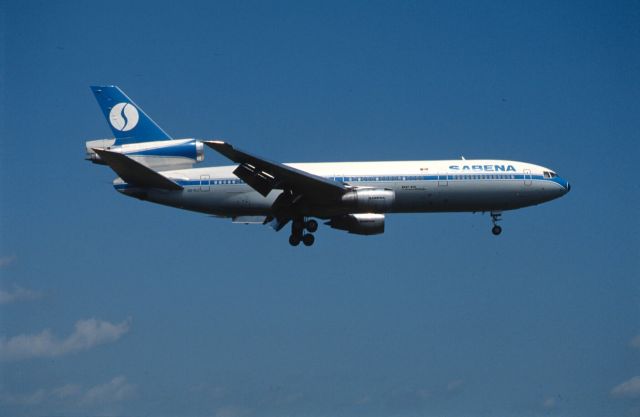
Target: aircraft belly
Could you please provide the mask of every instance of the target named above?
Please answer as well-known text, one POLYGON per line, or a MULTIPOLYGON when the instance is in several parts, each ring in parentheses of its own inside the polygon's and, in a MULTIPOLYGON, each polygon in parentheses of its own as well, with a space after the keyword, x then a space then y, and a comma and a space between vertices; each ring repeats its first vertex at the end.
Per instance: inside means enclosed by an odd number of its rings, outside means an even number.
POLYGON ((149 200, 162 204, 189 210, 228 217, 243 215, 266 215, 270 213, 270 208, 277 195, 262 196, 248 187, 242 186, 218 186, 213 189, 204 190, 199 187, 187 187, 180 192, 170 193, 154 193, 149 195, 149 200))

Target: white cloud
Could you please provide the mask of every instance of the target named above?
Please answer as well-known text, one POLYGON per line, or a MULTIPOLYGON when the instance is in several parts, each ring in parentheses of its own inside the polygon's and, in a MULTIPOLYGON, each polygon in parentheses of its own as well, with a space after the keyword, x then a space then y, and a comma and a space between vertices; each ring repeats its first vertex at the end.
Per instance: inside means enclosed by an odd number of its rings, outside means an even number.
POLYGON ((452 392, 453 392, 457 391, 461 389, 464 383, 464 381, 460 379, 456 380, 454 380, 448 383, 447 386, 447 391, 452 392))
POLYGON ((432 395, 432 391, 426 388, 421 388, 423 389, 418 389, 416 392, 417 396, 422 399, 427 399, 431 397, 432 395))
POLYGON ((640 349, 640 335, 636 335, 630 342, 630 346, 634 348, 640 349))
POLYGON ((68 384, 51 390, 51 395, 59 399, 64 399, 73 397, 79 395, 82 389, 80 385, 74 384, 68 384))
POLYGON ((135 395, 136 387, 128 382, 125 376, 117 376, 107 383, 95 386, 87 390, 84 394, 81 403, 86 405, 105 404, 127 400, 135 395))
POLYGON ((557 402, 555 398, 553 397, 549 397, 545 399, 543 403, 543 407, 547 409, 552 409, 556 407, 557 402))
POLYGON ((369 395, 365 395, 355 399, 354 404, 359 406, 364 405, 370 404, 372 400, 370 396, 369 395))
POLYGON ((65 339, 60 340, 47 329, 37 334, 26 334, 15 336, 9 339, 0 338, 0 359, 7 361, 38 357, 54 357, 89 349, 99 345, 116 341, 129 331, 131 320, 129 319, 117 324, 93 319, 76 321, 74 332, 65 339))
POLYGON ((16 256, 14 255, 9 255, 11 256, 6 256, 0 257, 0 268, 8 266, 16 260, 16 256))
POLYGON ((28 300, 33 300, 41 297, 42 293, 20 287, 21 286, 14 285, 12 289, 7 291, 0 289, 0 304, 5 304, 17 301, 28 300))
POLYGON ((136 390, 136 386, 128 382, 125 376, 118 376, 107 382, 91 387, 85 388, 77 384, 68 384, 51 389, 39 389, 32 393, 16 395, 4 393, 0 395, 0 400, 5 403, 25 406, 54 405, 66 404, 69 407, 79 409, 90 409, 95 406, 108 405, 127 400, 135 396, 136 390))
POLYGON ((36 391, 29 394, 23 394, 17 395, 4 393, 0 395, 0 399, 3 403, 10 404, 15 404, 23 406, 34 406, 38 405, 44 401, 47 397, 47 393, 44 389, 40 389, 36 391))
POLYGON ((635 376, 630 379, 618 385, 611 390, 611 395, 615 397, 622 398, 631 398, 640 397, 640 376, 635 376))
POLYGON ((241 406, 236 406, 230 405, 232 406, 224 406, 217 409, 215 413, 215 417, 243 417, 247 416, 251 414, 251 410, 249 408, 241 406))

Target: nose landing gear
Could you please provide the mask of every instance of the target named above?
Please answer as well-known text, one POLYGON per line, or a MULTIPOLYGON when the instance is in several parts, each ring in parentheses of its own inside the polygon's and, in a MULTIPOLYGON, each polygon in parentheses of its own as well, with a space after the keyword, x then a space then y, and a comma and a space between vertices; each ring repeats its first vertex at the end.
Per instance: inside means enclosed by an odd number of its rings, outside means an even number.
POLYGON ((493 226, 492 229, 492 233, 497 236, 501 234, 502 230, 501 226, 497 224, 501 219, 502 212, 491 212, 492 222, 493 226))
POLYGON ((310 219, 305 222, 303 218, 298 218, 293 220, 291 228, 291 234, 289 240, 290 245, 294 246, 298 246, 301 241, 305 246, 311 246, 315 242, 315 238, 312 233, 318 230, 318 224, 316 220, 310 219), (310 233, 304 233, 306 229, 310 233))

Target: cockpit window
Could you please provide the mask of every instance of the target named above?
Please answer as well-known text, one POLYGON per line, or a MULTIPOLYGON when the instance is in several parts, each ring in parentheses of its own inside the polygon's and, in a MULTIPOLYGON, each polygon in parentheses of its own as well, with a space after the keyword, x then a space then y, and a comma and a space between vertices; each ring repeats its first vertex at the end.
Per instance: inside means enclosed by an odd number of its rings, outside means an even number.
POLYGON ((544 178, 553 178, 557 177, 557 174, 553 172, 547 171, 543 171, 544 178))

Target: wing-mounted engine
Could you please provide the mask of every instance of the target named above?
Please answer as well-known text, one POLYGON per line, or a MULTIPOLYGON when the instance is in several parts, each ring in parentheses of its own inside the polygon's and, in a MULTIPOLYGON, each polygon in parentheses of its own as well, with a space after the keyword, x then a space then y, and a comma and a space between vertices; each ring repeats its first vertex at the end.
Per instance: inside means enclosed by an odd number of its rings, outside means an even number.
POLYGON ((203 143, 195 139, 180 139, 142 142, 123 144, 115 144, 115 139, 101 139, 86 142, 86 159, 98 164, 107 164, 93 149, 106 150, 123 154, 140 163, 156 170, 165 170, 191 168, 196 163, 204 160, 204 150, 203 143))
POLYGON ((351 214, 335 217, 324 223, 335 229, 346 231, 353 234, 366 235, 384 234, 385 222, 385 218, 384 214, 366 213, 360 213, 358 214, 351 214))
POLYGON ((370 213, 373 212, 384 212, 391 208, 395 200, 395 194, 394 190, 369 188, 361 188, 359 189, 355 189, 344 194, 341 198, 342 202, 350 208, 354 212, 370 213))

